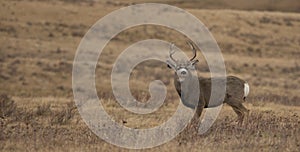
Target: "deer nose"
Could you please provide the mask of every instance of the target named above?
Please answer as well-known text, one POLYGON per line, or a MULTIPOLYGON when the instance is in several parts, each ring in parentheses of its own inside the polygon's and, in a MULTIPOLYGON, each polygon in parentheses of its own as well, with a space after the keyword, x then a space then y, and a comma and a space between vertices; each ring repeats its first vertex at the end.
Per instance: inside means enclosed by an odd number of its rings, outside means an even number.
POLYGON ((182 71, 181 74, 184 75, 186 74, 186 71, 182 71))

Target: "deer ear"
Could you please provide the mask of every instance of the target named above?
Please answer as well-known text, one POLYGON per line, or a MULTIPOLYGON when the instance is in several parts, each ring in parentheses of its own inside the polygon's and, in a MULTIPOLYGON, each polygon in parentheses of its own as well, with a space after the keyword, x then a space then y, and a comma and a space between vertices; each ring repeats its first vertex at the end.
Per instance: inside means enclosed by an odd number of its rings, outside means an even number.
POLYGON ((175 69, 176 65, 176 64, 173 63, 169 60, 166 61, 168 68, 173 69, 175 69))

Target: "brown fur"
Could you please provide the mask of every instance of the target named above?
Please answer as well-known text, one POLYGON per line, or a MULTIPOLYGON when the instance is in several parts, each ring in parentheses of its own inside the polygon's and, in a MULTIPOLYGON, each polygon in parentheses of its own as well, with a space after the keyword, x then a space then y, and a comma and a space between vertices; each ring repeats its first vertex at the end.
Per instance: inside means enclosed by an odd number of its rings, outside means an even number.
MULTIPOLYGON (((238 117, 238 123, 240 126, 243 122, 245 115, 248 115, 249 111, 248 109, 244 107, 242 103, 245 102, 244 91, 244 87, 245 81, 237 77, 233 76, 228 76, 226 80, 226 95, 224 99, 223 103, 226 103, 233 108, 238 117)), ((210 106, 209 105, 209 101, 211 93, 211 78, 208 78, 198 77, 199 81, 200 90, 200 95, 195 115, 195 119, 199 119, 204 108, 211 108, 220 105, 210 106)), ((174 84, 179 95, 180 97, 181 95, 181 84, 178 80, 176 73, 175 72, 174 83, 174 84)))

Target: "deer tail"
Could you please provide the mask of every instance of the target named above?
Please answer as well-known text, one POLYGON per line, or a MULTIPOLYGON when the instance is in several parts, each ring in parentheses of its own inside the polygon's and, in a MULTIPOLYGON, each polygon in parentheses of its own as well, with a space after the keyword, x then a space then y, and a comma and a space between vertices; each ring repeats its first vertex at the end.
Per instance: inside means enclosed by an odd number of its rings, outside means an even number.
POLYGON ((244 101, 249 94, 250 90, 250 89, 249 85, 246 81, 244 84, 244 101))

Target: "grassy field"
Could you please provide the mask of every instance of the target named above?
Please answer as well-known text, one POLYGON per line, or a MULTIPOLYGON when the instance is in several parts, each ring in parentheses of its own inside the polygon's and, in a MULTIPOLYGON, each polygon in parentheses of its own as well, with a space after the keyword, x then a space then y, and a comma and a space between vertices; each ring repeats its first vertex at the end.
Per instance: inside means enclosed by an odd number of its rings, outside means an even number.
MULTIPOLYGON (((97 1, 74 2, 76 0, 54 1, 40 0, 33 1, 25 0, 21 1, 5 0, 0 2, 0 133, 0 151, 128 151, 105 142, 92 133, 82 120, 74 104, 72 90, 72 66, 77 46, 85 33, 97 20, 112 11, 137 1, 129 0, 119 2, 97 1)), ((183 7, 202 21, 210 30, 220 46, 225 60, 227 74, 239 76, 250 83, 251 90, 248 100, 245 105, 250 111, 249 117, 243 126, 239 127, 235 124, 236 115, 229 106, 224 105, 217 120, 207 134, 199 136, 192 136, 184 132, 170 142, 146 151, 277 151, 298 151, 300 147, 300 60, 300 22, 299 5, 297 1, 274 3, 275 12, 263 11, 248 11, 250 4, 243 7, 211 7, 205 5, 197 6, 201 2, 195 1, 184 2, 167 0, 168 3, 183 7)), ((145 101, 149 98, 148 89, 149 83, 154 80, 160 79, 167 85, 168 93, 164 105, 154 113, 146 115, 136 115, 125 110, 115 102, 111 89, 110 74, 114 61, 125 48, 138 41, 151 38, 156 38, 174 42, 190 56, 191 52, 185 43, 186 38, 175 31, 161 27, 149 25, 145 25, 132 28, 122 32, 113 39, 105 48, 99 60, 96 71, 96 81, 98 95, 106 110, 115 121, 133 128, 147 128, 159 125, 167 120, 174 112, 179 102, 179 98, 173 85, 173 72, 164 65, 158 62, 145 62, 139 65, 134 69, 130 81, 132 94, 141 101, 145 101)), ((199 75, 209 75, 209 70, 203 58, 197 66, 199 75)), ((271 10, 260 6, 250 6, 258 10, 271 10)))

